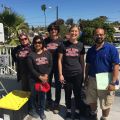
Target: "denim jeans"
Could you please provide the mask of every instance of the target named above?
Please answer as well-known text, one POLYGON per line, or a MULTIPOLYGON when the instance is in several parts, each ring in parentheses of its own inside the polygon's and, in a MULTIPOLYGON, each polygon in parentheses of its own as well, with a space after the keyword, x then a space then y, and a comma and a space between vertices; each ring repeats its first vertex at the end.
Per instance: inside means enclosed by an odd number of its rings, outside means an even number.
MULTIPOLYGON (((58 104, 59 104, 61 97, 61 84, 59 80, 58 69, 56 68, 57 69, 53 68, 49 76, 49 83, 51 87, 52 83, 53 77, 54 74, 55 84, 55 103, 58 104)), ((52 96, 51 89, 47 94, 47 101, 50 102, 52 101, 52 96)))
POLYGON ((31 94, 30 99, 28 105, 29 103, 29 109, 31 110, 38 111, 38 110, 42 113, 44 113, 45 105, 45 93, 43 92, 38 92, 36 91, 34 85, 35 87, 35 82, 37 82, 33 79, 30 79, 30 83, 29 81, 30 85, 31 94))
POLYGON ((38 92, 38 109, 41 115, 41 113, 44 113, 45 107, 45 92, 38 92))

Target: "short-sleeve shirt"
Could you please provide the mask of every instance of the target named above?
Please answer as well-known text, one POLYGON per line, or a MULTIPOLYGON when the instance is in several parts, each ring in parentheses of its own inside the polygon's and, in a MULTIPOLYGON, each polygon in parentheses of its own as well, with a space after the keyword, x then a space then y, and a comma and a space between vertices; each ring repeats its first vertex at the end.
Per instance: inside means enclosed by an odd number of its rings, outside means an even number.
POLYGON ((64 41, 62 45, 59 47, 58 51, 63 54, 62 67, 64 77, 65 76, 74 76, 78 74, 81 74, 82 73, 82 69, 80 61, 80 55, 86 54, 85 53, 85 51, 83 43, 79 42, 76 44, 74 44, 69 41, 64 41))
POLYGON ((89 65, 89 69, 88 74, 89 75, 93 77, 95 77, 96 73, 111 72, 112 72, 113 68, 113 63, 118 64, 119 64, 119 54, 117 50, 114 46, 109 43, 105 42, 102 48, 98 50, 96 50, 96 46, 95 45, 88 50, 86 57, 86 63, 90 64, 89 65))
POLYGON ((48 74, 49 75, 52 65, 52 57, 50 52, 49 51, 45 51, 40 54, 37 54, 37 53, 33 51, 34 52, 32 52, 28 55, 27 62, 28 67, 31 74, 30 73, 30 77, 34 78, 35 79, 39 78, 37 77, 41 75, 48 74))
POLYGON ((53 40, 50 38, 48 38, 44 40, 45 42, 45 47, 49 50, 52 55, 53 61, 53 67, 55 70, 57 66, 58 68, 58 48, 61 44, 63 40, 59 38, 57 40, 53 40))

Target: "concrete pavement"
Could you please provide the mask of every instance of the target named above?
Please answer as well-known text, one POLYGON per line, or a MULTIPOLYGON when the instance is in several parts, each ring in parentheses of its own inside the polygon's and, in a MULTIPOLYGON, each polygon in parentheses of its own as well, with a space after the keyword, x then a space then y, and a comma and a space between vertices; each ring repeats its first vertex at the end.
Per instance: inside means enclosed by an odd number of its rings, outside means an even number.
MULTIPOLYGON (((64 91, 62 88, 62 91, 61 96, 62 94, 60 105, 61 103, 61 108, 60 113, 56 115, 52 113, 54 112, 50 111, 50 112, 45 111, 46 117, 47 115, 47 120, 64 120, 65 116, 65 104, 64 95, 65 97, 64 92, 64 91)), ((111 110, 109 118, 111 118, 108 120, 120 120, 120 90, 116 92, 116 94, 115 101, 111 110)), ((8 84, 9 79, 10 80, 9 78, 7 79, 2 79, 3 84, 5 85, 8 91, 9 92, 15 89, 20 89, 20 83, 16 83, 18 82, 14 79, 10 79, 12 80, 10 81, 11 85, 8 84)), ((36 119, 31 117, 32 116, 27 115, 23 120, 40 120, 40 118, 36 119)), ((98 117, 99 119, 101 115, 101 111, 99 107, 98 108, 98 117)), ((53 87, 52 90, 53 96, 55 96, 54 89, 53 87)), ((88 119, 82 118, 80 119, 82 120, 86 120, 88 119)), ((17 120, 17 119, 18 118, 14 119, 17 120)), ((120 74, 119 77, 120 79, 120 74)), ((6 78, 5 75, 4 77, 6 78)))
MULTIPOLYGON (((65 106, 64 95, 64 91, 62 88, 62 96, 60 104, 61 104, 61 109, 59 113, 60 114, 53 114, 53 112, 51 111, 49 112, 45 111, 46 117, 47 115, 47 120, 64 120, 65 118, 65 106)), ((109 116, 109 120, 120 120, 120 91, 117 91, 116 94, 115 100, 109 116)), ((31 117, 32 116, 27 115, 24 119, 25 120, 42 120, 40 118, 36 119, 31 117)), ((98 118, 102 117, 101 116, 101 111, 98 105, 98 118)), ((84 118, 79 119, 82 120, 88 120, 90 119, 84 118)), ((52 88, 53 95, 54 97, 54 88, 52 88)))

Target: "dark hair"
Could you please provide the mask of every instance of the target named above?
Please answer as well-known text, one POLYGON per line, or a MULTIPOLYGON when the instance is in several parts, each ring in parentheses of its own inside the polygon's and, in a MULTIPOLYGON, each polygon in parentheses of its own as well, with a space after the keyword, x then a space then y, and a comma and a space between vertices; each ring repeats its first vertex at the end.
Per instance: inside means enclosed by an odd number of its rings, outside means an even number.
POLYGON ((32 43, 34 49, 34 45, 37 40, 40 39, 40 40, 42 44, 42 48, 44 48, 45 44, 44 46, 44 41, 42 37, 38 35, 34 37, 32 43))
POLYGON ((58 25, 54 24, 50 24, 47 29, 47 30, 49 33, 51 29, 56 29, 58 32, 59 34, 60 30, 60 29, 58 25))
POLYGON ((95 34, 97 29, 101 29, 104 30, 104 34, 106 34, 106 30, 102 27, 96 27, 95 29, 94 27, 93 34, 94 36, 95 34))

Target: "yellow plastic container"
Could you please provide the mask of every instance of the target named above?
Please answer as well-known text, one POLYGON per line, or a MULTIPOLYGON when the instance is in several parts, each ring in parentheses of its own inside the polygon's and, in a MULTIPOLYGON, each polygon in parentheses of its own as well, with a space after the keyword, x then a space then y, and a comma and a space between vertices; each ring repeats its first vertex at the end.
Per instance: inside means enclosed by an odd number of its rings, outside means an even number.
POLYGON ((23 91, 19 90, 15 90, 11 92, 4 97, 0 99, 0 108, 11 110, 18 110, 28 101, 30 96, 30 92, 23 91))

